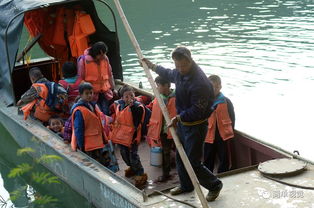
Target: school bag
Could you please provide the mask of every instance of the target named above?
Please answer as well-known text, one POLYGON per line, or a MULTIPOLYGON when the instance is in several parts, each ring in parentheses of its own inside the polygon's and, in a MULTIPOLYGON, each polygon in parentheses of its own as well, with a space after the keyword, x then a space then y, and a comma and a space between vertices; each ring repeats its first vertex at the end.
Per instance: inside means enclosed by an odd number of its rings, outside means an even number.
POLYGON ((45 104, 52 110, 56 112, 67 112, 67 100, 68 98, 66 90, 60 85, 58 83, 52 82, 46 82, 45 85, 47 87, 48 91, 48 95, 45 101, 45 104))

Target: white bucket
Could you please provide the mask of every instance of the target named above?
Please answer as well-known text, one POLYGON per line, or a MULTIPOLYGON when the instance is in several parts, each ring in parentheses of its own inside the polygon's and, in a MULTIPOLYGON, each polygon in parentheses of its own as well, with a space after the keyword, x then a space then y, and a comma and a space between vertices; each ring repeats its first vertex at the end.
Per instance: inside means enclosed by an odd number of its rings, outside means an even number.
POLYGON ((162 148, 160 147, 153 147, 151 148, 150 157, 150 163, 152 166, 161 167, 162 165, 162 148))

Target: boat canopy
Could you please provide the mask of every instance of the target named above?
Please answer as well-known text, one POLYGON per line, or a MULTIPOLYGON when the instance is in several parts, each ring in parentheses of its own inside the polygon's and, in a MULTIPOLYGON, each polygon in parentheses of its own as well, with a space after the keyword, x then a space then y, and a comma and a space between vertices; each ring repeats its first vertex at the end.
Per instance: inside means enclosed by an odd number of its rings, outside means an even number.
MULTIPOLYGON (((101 21, 97 14, 95 6, 92 0, 1 0, 0 3, 0 55, 1 53, 0 60, 1 61, 0 68, 0 94, 1 96, 8 106, 16 103, 12 83, 12 73, 14 69, 16 58, 19 48, 20 41, 24 20, 25 13, 30 11, 53 6, 61 6, 65 4, 78 4, 90 15, 94 23, 97 32, 90 36, 90 42, 104 41, 108 46, 109 49, 108 54, 112 67, 114 78, 117 79, 123 80, 119 43, 117 35, 117 29, 113 32, 108 29, 101 21)), ((106 3, 101 0, 98 1, 105 3, 112 13, 114 21, 116 21, 113 13, 110 7, 106 3)))

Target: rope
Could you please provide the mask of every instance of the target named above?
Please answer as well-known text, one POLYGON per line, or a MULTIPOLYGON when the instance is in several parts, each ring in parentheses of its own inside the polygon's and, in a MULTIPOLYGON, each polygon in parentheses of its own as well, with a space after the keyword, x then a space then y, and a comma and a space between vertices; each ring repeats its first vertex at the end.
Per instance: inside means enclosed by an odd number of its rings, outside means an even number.
POLYGON ((262 174, 265 178, 275 181, 282 184, 298 188, 305 189, 314 190, 314 187, 305 186, 294 184, 288 182, 282 181, 284 180, 277 179, 267 175, 263 174, 262 174))

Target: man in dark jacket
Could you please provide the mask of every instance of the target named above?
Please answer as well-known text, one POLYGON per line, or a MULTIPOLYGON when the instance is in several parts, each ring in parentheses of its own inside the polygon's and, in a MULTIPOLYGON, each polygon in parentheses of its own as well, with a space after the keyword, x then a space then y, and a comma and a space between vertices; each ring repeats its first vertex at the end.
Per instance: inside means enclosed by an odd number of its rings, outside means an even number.
MULTIPOLYGON (((211 107, 213 103, 214 95, 212 86, 204 73, 200 68, 193 60, 191 56, 191 52, 186 47, 177 47, 172 54, 172 58, 175 63, 175 70, 168 69, 152 63, 146 59, 141 60, 146 63, 148 67, 161 76, 176 84, 176 102, 177 116, 171 119, 171 123, 170 126, 177 126, 177 132, 186 154, 201 185, 209 190, 208 194, 206 198, 209 202, 215 200, 218 196, 222 187, 222 182, 214 175, 202 164, 203 150, 204 142, 208 127, 208 118, 212 112, 211 107)), ((180 180, 180 187, 173 188, 170 193, 173 195, 181 194, 181 193, 193 191, 194 188, 177 150, 176 157, 177 169, 180 180)))

